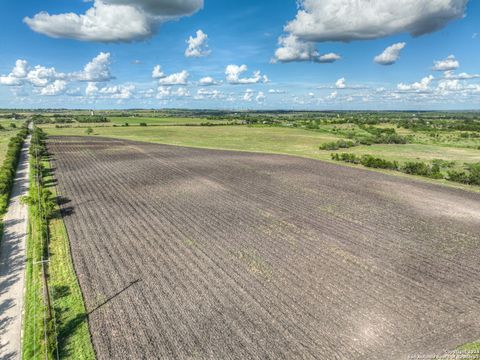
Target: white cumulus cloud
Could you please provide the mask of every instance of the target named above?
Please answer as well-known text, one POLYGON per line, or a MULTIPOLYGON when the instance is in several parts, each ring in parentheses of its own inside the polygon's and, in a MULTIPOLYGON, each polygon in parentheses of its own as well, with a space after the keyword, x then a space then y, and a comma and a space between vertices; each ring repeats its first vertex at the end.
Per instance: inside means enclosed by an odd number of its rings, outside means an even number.
POLYGON ((415 82, 410 84, 401 83, 397 85, 397 89, 400 91, 407 92, 411 91, 418 92, 427 92, 431 89, 429 87, 434 78, 431 74, 429 76, 422 78, 419 82, 415 82))
POLYGON ((343 76, 342 78, 338 79, 335 84, 335 87, 338 89, 345 89, 347 87, 346 84, 346 80, 343 76))
POLYGON ((260 71, 255 71, 252 77, 241 77, 241 75, 247 71, 248 67, 245 65, 237 66, 239 65, 228 65, 225 70, 226 80, 231 84, 246 84, 267 83, 269 80, 266 75, 262 75, 260 71))
POLYGON ((386 48, 381 54, 377 55, 374 59, 375 62, 382 65, 391 65, 393 64, 399 59, 401 50, 406 46, 406 42, 400 42, 392 45, 386 48))
POLYGON ((189 73, 185 70, 183 70, 183 71, 166 76, 165 76, 159 80, 159 84, 162 85, 185 85, 188 83, 189 73))
POLYGON ((52 14, 41 12, 31 17, 25 17, 24 22, 34 31, 55 38, 68 38, 86 41, 111 42, 125 42, 144 39, 153 35, 160 23, 194 13, 203 7, 203 0, 95 0, 92 7, 83 14, 70 13, 52 14))
POLYGON ((434 65, 432 69, 435 71, 449 71, 457 69, 460 65, 458 61, 455 57, 454 55, 449 55, 446 59, 435 61, 434 60, 434 65))
POLYGON ((44 96, 56 96, 65 93, 65 92, 67 88, 67 82, 63 80, 55 80, 54 82, 46 86, 41 89, 40 94, 44 96))
POLYGON ((211 86, 220 84, 216 81, 216 80, 209 76, 208 76, 201 78, 199 81, 199 85, 202 86, 211 86))
POLYGON ((441 29, 451 21, 463 17, 468 0, 333 0, 299 0, 300 7, 294 20, 287 23, 284 29, 287 33, 292 34, 303 40, 319 42, 328 41, 347 41, 379 38, 406 32, 416 36, 428 33, 441 29))
POLYGON ((102 52, 94 58, 88 63, 84 67, 83 71, 72 74, 74 78, 80 81, 97 82, 104 82, 112 80, 114 78, 111 74, 110 68, 111 62, 111 54, 102 52))
POLYGON ((208 35, 203 32, 202 30, 198 30, 195 37, 190 36, 187 42, 188 46, 185 52, 185 57, 202 57, 207 56, 212 52, 208 48, 207 39, 208 41, 208 35))
POLYGON ((159 79, 165 77, 165 73, 162 70, 160 65, 156 65, 153 69, 152 74, 152 78, 155 79, 159 79))
POLYGON ((331 63, 341 59, 340 55, 334 53, 320 54, 316 48, 314 42, 300 40, 297 36, 291 35, 286 36, 281 36, 278 41, 280 46, 275 52, 275 56, 272 60, 273 63, 278 62, 308 61, 320 63, 331 63))

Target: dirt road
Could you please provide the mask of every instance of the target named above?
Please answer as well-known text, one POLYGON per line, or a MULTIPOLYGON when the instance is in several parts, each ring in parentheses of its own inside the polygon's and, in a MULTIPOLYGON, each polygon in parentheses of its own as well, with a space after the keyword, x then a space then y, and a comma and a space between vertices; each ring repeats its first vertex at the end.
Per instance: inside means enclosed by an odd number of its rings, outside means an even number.
POLYGON ((11 359, 21 359, 21 337, 25 266, 25 252, 28 216, 27 207, 19 202, 21 197, 28 194, 29 176, 28 149, 30 140, 28 136, 23 146, 8 210, 3 220, 4 226, 3 238, 0 244, 0 359, 4 360, 11 359))
POLYGON ((318 161, 287 156, 197 149, 98 138, 52 137, 48 146, 54 157, 63 214, 70 238, 74 262, 88 310, 93 342, 99 359, 326 359, 393 360, 455 348, 460 344, 480 339, 480 194, 318 161))

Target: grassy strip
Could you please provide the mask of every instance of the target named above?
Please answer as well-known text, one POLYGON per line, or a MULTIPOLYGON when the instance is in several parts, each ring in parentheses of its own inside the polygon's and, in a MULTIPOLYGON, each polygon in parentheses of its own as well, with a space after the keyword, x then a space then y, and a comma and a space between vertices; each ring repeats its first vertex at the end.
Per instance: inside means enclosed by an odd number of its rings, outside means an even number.
POLYGON ((57 343, 59 357, 63 359, 94 359, 95 357, 89 334, 86 311, 71 259, 67 233, 62 220, 55 193, 48 188, 53 188, 53 177, 45 149, 43 133, 37 128, 32 136, 30 193, 28 199, 30 220, 27 248, 26 288, 24 321, 23 358, 57 358, 57 343), (54 319, 48 319, 48 311, 44 305, 42 291, 42 266, 37 262, 47 257, 50 252, 47 269, 49 286, 54 319), (40 187, 37 186, 36 175, 38 171, 41 175, 40 187), (37 163, 34 155, 37 150, 42 155, 37 163), (45 314, 47 319, 46 326, 47 334, 45 338, 45 314), (40 146, 36 150, 35 145, 40 139, 40 146), (47 252, 47 235, 49 239, 47 252))
MULTIPOLYGON (((49 273, 54 301, 54 305, 57 316, 57 324, 59 328, 59 353, 61 359, 77 359, 82 360, 95 359, 95 356, 90 335, 87 316, 82 293, 76 275, 71 257, 69 240, 67 231, 61 216, 59 207, 57 202, 55 202, 55 214, 49 222, 50 240, 50 252, 51 252, 49 273)), ((57 198, 56 191, 54 185, 54 180, 49 161, 45 161, 44 164, 47 174, 44 178, 46 186, 52 193, 55 198, 57 198)))
MULTIPOLYGON (((15 136, 11 138, 8 144, 6 155, 3 161, 3 163, 0 169, 0 216, 3 216, 7 210, 10 196, 18 164, 23 143, 28 134, 28 125, 26 122, 19 133, 15 136)), ((3 222, 0 222, 0 239, 3 232, 3 222)))

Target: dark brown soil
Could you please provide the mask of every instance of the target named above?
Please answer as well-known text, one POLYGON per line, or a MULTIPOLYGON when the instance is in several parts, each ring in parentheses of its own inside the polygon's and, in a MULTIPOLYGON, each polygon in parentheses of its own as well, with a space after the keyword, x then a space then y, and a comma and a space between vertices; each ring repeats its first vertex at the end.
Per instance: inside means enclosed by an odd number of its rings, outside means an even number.
POLYGON ((428 354, 480 339, 480 194, 473 193, 318 161, 286 156, 196 149, 99 138, 51 137, 48 146, 53 155, 64 217, 70 238, 75 266, 88 309, 93 342, 99 359, 400 359, 412 354, 428 354))

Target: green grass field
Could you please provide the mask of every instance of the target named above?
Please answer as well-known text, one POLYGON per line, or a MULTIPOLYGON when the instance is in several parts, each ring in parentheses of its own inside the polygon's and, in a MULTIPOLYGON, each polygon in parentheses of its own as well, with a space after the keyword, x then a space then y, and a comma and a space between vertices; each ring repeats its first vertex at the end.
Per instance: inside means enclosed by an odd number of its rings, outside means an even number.
POLYGON ((229 122, 228 120, 213 120, 205 118, 193 117, 141 117, 108 117, 109 122, 99 123, 79 123, 57 124, 45 124, 41 127, 48 128, 55 128, 57 125, 63 127, 75 127, 83 128, 91 126, 92 127, 106 127, 123 126, 127 123, 131 126, 137 126, 143 123, 147 124, 149 126, 160 126, 191 125, 199 125, 203 123, 225 124, 229 122))
MULTIPOLYGON (((252 151, 287 154, 324 160, 330 160, 330 154, 335 151, 323 151, 318 148, 323 143, 339 140, 343 136, 332 133, 282 127, 257 127, 241 126, 195 127, 173 126, 164 126, 162 127, 123 127, 111 128, 93 127, 94 135, 158 143, 187 146, 247 151, 252 151)), ((480 150, 464 147, 456 147, 439 144, 413 144, 403 145, 386 145, 382 144, 367 146, 360 146, 344 150, 337 150, 337 152, 349 152, 359 154, 371 154, 391 160, 405 161, 410 160, 428 160, 441 159, 460 163, 467 162, 480 162, 480 150)), ((49 135, 85 135, 85 128, 64 128, 60 129, 49 126, 42 126, 49 135)))

